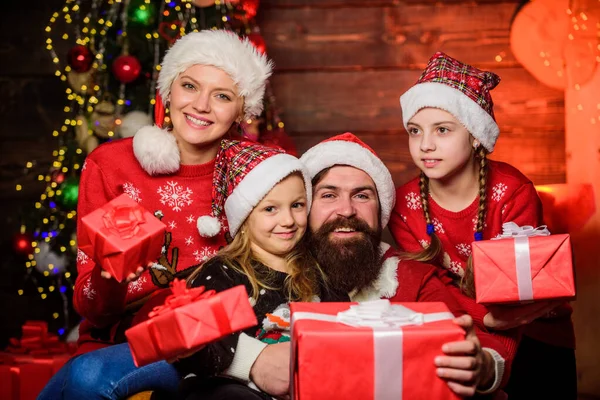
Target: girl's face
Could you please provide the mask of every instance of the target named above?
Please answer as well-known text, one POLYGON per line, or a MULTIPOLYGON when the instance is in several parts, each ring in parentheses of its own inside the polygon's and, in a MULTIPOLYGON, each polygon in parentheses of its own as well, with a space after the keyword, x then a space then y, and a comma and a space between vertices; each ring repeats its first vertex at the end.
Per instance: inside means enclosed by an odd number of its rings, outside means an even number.
POLYGON ((448 112, 435 108, 423 108, 410 119, 407 125, 407 129, 409 136, 409 149, 413 161, 428 178, 434 180, 445 180, 464 170, 468 163, 473 162, 473 138, 464 126, 448 112))
POLYGON ((282 257, 286 256, 302 238, 306 230, 307 222, 307 201, 304 181, 299 174, 292 174, 276 185, 261 201, 253 210, 247 219, 244 229, 249 236, 253 252, 259 256, 263 254, 268 255, 282 257))
POLYGON ((237 87, 227 73, 213 66, 201 65, 193 65, 179 75, 172 84, 169 99, 170 118, 173 124, 173 133, 179 143, 199 147, 203 147, 213 144, 226 134, 235 120, 241 116, 243 100, 238 94, 237 87))

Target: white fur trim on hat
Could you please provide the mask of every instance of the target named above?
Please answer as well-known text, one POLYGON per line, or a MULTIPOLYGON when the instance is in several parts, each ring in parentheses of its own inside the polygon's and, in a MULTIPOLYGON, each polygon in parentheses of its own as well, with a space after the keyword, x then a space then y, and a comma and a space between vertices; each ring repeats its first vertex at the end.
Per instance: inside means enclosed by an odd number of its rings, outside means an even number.
POLYGON ((414 86, 400 97, 400 102, 402 110, 404 127, 406 128, 409 121, 416 113, 422 109, 427 107, 438 108, 447 111, 463 124, 470 133, 475 138, 490 152, 492 152, 499 134, 499 128, 493 117, 474 101, 460 91, 452 87, 442 83, 434 82, 424 82, 414 86))
POLYGON ((382 229, 386 227, 389 221, 392 210, 395 204, 396 197, 395 186, 390 172, 383 162, 369 150, 362 146, 353 142, 342 140, 332 140, 322 142, 314 146, 304 153, 300 159, 303 164, 307 167, 311 179, 323 170, 336 165, 342 165, 351 166, 361 170, 368 174, 375 183, 380 204, 382 229))
POLYGON ((178 40, 167 52, 162 62, 158 80, 158 87, 161 97, 165 102, 169 97, 172 83, 180 74, 193 65, 210 65, 225 71, 233 80, 239 91, 239 95, 244 98, 244 107, 245 119, 255 116, 260 115, 263 109, 263 98, 265 90, 266 81, 272 72, 273 64, 265 55, 261 54, 247 38, 241 39, 233 32, 222 30, 202 30, 204 31, 190 33, 178 40))
POLYGON ((303 176, 307 198, 307 211, 309 213, 312 199, 312 187, 310 178, 306 170, 300 161, 294 156, 287 154, 277 154, 262 161, 249 172, 247 174, 234 189, 225 202, 224 208, 228 223, 231 237, 234 237, 241 226, 256 205, 269 193, 272 188, 292 173, 297 172, 301 172, 303 176))
POLYGON ((133 141, 133 150, 136 158, 144 170, 151 175, 169 174, 178 171, 180 166, 180 153, 175 138, 169 131, 159 128, 155 125, 142 127, 134 136, 133 141))

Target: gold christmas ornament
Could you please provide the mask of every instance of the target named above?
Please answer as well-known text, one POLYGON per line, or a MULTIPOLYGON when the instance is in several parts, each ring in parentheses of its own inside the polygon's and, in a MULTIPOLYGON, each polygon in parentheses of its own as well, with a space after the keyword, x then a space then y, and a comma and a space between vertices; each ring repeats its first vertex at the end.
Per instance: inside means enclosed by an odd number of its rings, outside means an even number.
POLYGON ((80 73, 73 71, 67 72, 67 80, 70 86, 76 93, 83 94, 94 94, 93 87, 93 74, 95 70, 91 69, 88 71, 80 73))
POLYGON ((87 119, 84 115, 79 115, 76 119, 77 123, 75 127, 76 140, 80 148, 88 153, 88 154, 92 151, 97 147, 99 143, 98 139, 89 128, 87 119))

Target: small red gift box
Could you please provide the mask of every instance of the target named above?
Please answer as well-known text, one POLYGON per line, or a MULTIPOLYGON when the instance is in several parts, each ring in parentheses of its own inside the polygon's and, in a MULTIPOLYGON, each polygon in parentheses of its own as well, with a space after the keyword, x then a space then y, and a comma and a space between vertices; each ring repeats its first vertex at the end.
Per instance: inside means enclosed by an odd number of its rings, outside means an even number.
MULTIPOLYGON (((549 299, 569 299, 574 297, 576 293, 574 279, 570 236, 566 234, 552 235, 546 236, 516 236, 494 240, 477 241, 472 243, 472 251, 476 297, 476 302, 484 304, 513 303, 525 301, 549 299)), ((525 227, 516 227, 519 233, 522 230, 535 232, 539 228, 525 227)))
POLYGON ((387 299, 372 302, 358 303, 291 303, 292 321, 292 394, 294 399, 304 400, 321 399, 359 399, 364 400, 395 399, 458 399, 443 380, 436 375, 435 357, 443 354, 441 348, 444 343, 464 340, 465 334, 464 330, 452 322, 453 316, 444 303, 390 303, 387 299))
POLYGON ((124 281, 130 273, 134 273, 139 266, 145 266, 150 262, 155 261, 160 255, 164 239, 164 233, 166 226, 158 219, 138 204, 127 195, 123 194, 105 205, 82 218, 78 245, 80 249, 90 257, 119 282, 124 281))
POLYGON ((183 354, 190 353, 204 345, 234 332, 257 325, 256 317, 248 298, 245 287, 241 285, 218 293, 211 291, 205 292, 203 287, 187 289, 184 282, 176 279, 172 283, 173 294, 166 299, 164 305, 155 308, 149 315, 149 319, 127 330, 126 334, 136 367, 141 366, 161 360, 168 360, 183 354))

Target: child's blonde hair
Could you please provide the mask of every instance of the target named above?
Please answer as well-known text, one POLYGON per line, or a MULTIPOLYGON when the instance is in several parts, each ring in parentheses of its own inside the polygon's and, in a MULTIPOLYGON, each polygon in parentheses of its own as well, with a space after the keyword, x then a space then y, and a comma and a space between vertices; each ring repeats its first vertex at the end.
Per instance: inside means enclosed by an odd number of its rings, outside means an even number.
MULTIPOLYGON (((420 198, 427 226, 428 232, 431 238, 430 244, 420 252, 416 253, 403 253, 402 258, 425 262, 434 261, 440 261, 439 257, 443 250, 443 246, 435 231, 429 211, 429 206, 428 202, 429 194, 429 178, 421 171, 419 184, 420 190, 420 198)), ((479 162, 479 202, 475 234, 475 240, 481 240, 483 237, 483 230, 485 225, 487 197, 487 174, 488 170, 487 157, 488 152, 483 146, 479 146, 473 155, 479 162)), ((474 297, 475 293, 474 288, 472 257, 469 256, 464 274, 458 283, 463 292, 470 297, 474 297)))

